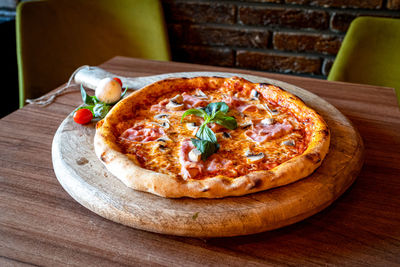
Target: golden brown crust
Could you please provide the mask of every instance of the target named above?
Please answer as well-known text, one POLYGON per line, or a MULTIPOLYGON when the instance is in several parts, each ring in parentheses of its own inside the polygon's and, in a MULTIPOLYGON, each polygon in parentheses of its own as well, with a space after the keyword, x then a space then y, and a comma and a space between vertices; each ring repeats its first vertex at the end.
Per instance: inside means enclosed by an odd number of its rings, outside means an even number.
POLYGON ((310 175, 322 162, 329 149, 330 137, 329 129, 324 121, 316 112, 305 105, 301 99, 277 87, 264 84, 256 84, 257 90, 267 99, 289 109, 293 113, 302 120, 308 122, 307 127, 309 141, 307 149, 301 154, 269 170, 255 171, 239 177, 233 178, 221 175, 204 179, 189 179, 185 180, 179 176, 173 176, 145 169, 141 167, 136 157, 131 154, 124 154, 116 142, 122 131, 118 127, 122 121, 130 119, 135 111, 146 105, 150 104, 159 97, 170 92, 182 92, 186 89, 206 86, 216 88, 225 83, 241 83, 244 88, 252 83, 240 78, 197 77, 195 78, 184 78, 168 79, 157 82, 133 93, 128 97, 119 102, 102 121, 98 123, 94 143, 96 154, 110 172, 123 182, 127 186, 137 190, 148 192, 161 196, 175 198, 181 197, 204 198, 219 198, 229 196, 238 196, 261 191, 291 183, 310 175))

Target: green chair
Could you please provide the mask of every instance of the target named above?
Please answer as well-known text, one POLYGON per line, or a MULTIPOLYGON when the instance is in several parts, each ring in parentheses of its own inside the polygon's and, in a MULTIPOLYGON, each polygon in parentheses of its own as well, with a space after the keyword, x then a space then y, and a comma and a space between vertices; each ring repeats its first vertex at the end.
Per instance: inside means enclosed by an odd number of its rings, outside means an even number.
POLYGON ((20 108, 24 105, 26 98, 35 98, 66 82, 75 69, 83 65, 97 65, 117 55, 166 61, 170 60, 170 54, 166 29, 161 5, 158 0, 41 0, 21 2, 17 8, 16 20, 17 54, 19 76, 20 108))
POLYGON ((395 88, 399 105, 400 105, 400 19, 368 17, 357 17, 351 24, 329 74, 328 80, 333 81, 340 81, 383 86, 395 88))

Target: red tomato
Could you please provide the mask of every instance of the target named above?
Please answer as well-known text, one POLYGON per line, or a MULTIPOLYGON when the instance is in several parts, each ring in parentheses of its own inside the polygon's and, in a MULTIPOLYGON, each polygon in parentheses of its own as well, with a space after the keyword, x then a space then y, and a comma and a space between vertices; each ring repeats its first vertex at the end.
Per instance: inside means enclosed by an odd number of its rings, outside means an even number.
POLYGON ((80 109, 75 112, 73 117, 75 122, 79 124, 86 124, 90 122, 92 120, 93 116, 92 112, 88 109, 80 109))
POLYGON ((115 77, 113 79, 119 83, 122 89, 122 82, 119 78, 115 77))

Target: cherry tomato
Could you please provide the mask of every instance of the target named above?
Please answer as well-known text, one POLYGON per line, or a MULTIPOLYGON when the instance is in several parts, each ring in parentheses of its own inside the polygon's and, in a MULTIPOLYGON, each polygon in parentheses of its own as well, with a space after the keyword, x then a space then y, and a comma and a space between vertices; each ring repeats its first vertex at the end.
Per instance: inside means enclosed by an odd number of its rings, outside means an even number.
POLYGON ((122 89, 122 82, 119 78, 115 77, 113 79, 119 83, 122 89))
POLYGON ((92 120, 93 116, 92 112, 88 109, 80 109, 75 112, 73 117, 75 122, 79 124, 86 124, 90 122, 92 120))

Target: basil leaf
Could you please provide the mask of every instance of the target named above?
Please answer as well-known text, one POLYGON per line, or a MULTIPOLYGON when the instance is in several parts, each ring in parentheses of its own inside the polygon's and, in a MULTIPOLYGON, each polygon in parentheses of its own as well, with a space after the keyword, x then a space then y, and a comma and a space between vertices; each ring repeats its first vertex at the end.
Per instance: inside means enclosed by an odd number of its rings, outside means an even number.
POLYGON ((228 129, 233 130, 237 128, 237 122, 235 118, 230 116, 226 116, 221 113, 217 113, 215 117, 212 121, 222 126, 223 126, 228 129))
POLYGON ((219 144, 215 143, 205 140, 198 140, 200 139, 191 138, 191 140, 193 144, 201 153, 201 157, 203 161, 206 161, 208 157, 217 152, 219 148, 219 144))
POLYGON ((203 117, 207 115, 205 111, 201 109, 187 109, 189 110, 185 111, 181 118, 181 123, 185 117, 192 114, 200 117, 203 117))
POLYGON ((97 104, 98 100, 97 100, 96 96, 91 96, 87 94, 82 85, 81 86, 81 94, 83 102, 88 105, 93 105, 97 104))
POLYGON ((93 109, 94 117, 99 118, 104 118, 107 114, 111 108, 111 106, 99 103, 93 107, 93 109))
POLYGON ((206 106, 205 111, 208 115, 212 117, 219 111, 224 112, 222 113, 226 113, 229 111, 229 107, 226 103, 222 102, 213 102, 215 103, 211 103, 206 106))
POLYGON ((196 134, 196 138, 197 137, 200 139, 208 141, 215 143, 217 143, 217 139, 214 133, 206 124, 202 124, 196 134))

